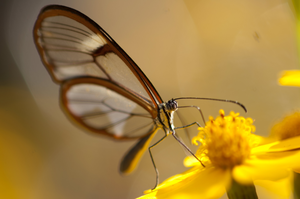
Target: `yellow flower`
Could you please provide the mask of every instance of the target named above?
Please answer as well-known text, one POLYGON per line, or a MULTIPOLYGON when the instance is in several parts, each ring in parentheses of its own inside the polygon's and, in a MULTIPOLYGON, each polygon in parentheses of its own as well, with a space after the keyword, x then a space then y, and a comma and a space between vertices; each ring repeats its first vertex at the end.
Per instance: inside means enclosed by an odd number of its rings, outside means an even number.
POLYGON ((279 82, 280 85, 287 86, 300 86, 300 71, 298 70, 292 70, 290 71, 282 71, 280 75, 279 82))
MULTIPOLYGON (((300 112, 295 112, 283 118, 283 120, 279 122, 272 128, 271 134, 270 138, 274 140, 278 140, 276 144, 272 147, 274 151, 275 150, 279 150, 283 151, 283 150, 291 152, 298 151, 300 147, 300 112)), ((299 159, 295 159, 295 163, 289 166, 294 172, 296 172, 291 175, 289 180, 289 184, 292 188, 290 189, 294 189, 294 194, 298 199, 300 196, 300 188, 299 190, 300 183, 299 185, 300 179, 300 168, 299 159), (294 164, 297 163, 299 164, 294 164)))
MULTIPOLYGON (((187 157, 184 161, 185 166, 192 166, 192 168, 181 174, 176 175, 168 179, 162 183, 154 190, 147 190, 144 195, 139 199, 149 198, 153 199, 162 198, 166 199, 199 198, 209 199, 212 198, 218 198, 224 194, 230 187, 232 182, 234 181, 242 185, 250 185, 257 180, 279 180, 285 178, 290 174, 288 168, 300 163, 294 163, 300 158, 300 154, 298 150, 290 151, 283 147, 279 148, 275 147, 280 143, 278 141, 266 144, 262 144, 262 137, 252 134, 255 130, 252 119, 242 117, 237 113, 231 112, 229 116, 224 116, 224 111, 220 109, 220 116, 214 120, 211 116, 204 128, 199 128, 200 132, 192 141, 195 143, 202 143, 196 153, 196 155, 206 167, 204 167, 194 157, 187 157)), ((279 189, 277 194, 286 195, 286 189, 281 190, 279 189)))
MULTIPOLYGON (((294 112, 294 113, 287 116, 281 121, 275 125, 274 126, 271 131, 271 138, 278 140, 277 143, 272 148, 273 151, 279 151, 277 150, 284 151, 290 151, 290 152, 294 151, 298 151, 300 148, 300 112, 294 112)), ((300 173, 300 162, 298 165, 296 164, 291 165, 290 168, 291 168, 296 172, 300 173), (295 165, 294 167, 292 166, 295 165)), ((299 160, 298 158, 297 163, 299 160)))
POLYGON ((220 112, 220 116, 215 119, 211 116, 209 120, 204 128, 200 127, 198 136, 193 138, 192 142, 197 145, 197 141, 202 144, 199 148, 196 154, 201 160, 206 165, 213 165, 220 168, 233 168, 234 166, 241 165, 244 161, 250 157, 251 149, 256 146, 260 142, 260 138, 251 133, 255 131, 255 128, 252 124, 253 120, 249 118, 238 117, 238 113, 231 112, 231 115, 226 117, 224 116, 224 112, 222 109, 220 112))
POLYGON ((287 116, 280 122, 275 125, 274 126, 271 131, 271 136, 273 136, 277 138, 279 140, 285 140, 290 138, 294 138, 300 135, 300 112, 295 112, 292 114, 287 116))

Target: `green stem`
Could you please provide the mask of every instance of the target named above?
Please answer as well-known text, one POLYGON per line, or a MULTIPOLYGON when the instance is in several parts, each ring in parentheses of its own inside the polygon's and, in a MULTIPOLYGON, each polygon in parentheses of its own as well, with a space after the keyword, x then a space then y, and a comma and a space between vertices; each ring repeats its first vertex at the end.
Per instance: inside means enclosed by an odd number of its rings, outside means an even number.
POLYGON ((300 174, 295 172, 294 173, 294 199, 300 199, 300 174))
POLYGON ((292 5, 290 6, 294 8, 293 10, 296 18, 296 30, 297 38, 298 54, 298 58, 300 58, 300 1, 298 0, 290 0, 289 3, 290 1, 292 5))
POLYGON ((258 197, 256 193, 256 190, 254 184, 243 185, 236 182, 237 181, 232 180, 231 188, 227 191, 227 195, 229 199, 258 199, 258 197))

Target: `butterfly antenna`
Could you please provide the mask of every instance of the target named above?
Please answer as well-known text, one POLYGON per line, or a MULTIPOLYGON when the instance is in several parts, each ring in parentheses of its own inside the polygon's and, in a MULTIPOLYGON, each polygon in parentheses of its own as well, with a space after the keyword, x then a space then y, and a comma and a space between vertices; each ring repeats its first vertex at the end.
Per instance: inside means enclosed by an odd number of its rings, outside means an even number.
POLYGON ((182 99, 197 99, 204 100, 217 101, 226 102, 233 103, 239 106, 247 113, 247 110, 245 106, 239 102, 238 101, 223 99, 210 98, 206 98, 190 97, 181 97, 179 98, 174 98, 174 100, 177 100, 175 101, 182 99))

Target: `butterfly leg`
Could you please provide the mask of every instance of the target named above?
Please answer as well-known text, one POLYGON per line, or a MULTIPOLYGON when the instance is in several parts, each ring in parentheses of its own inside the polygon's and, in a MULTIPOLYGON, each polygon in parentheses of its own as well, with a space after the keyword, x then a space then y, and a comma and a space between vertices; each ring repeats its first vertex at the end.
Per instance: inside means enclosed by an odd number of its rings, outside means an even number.
POLYGON ((200 161, 202 160, 198 159, 198 158, 186 145, 180 140, 182 139, 179 139, 176 135, 175 130, 172 130, 172 134, 175 139, 184 147, 187 151, 199 161, 204 168, 206 166, 200 161))
MULTIPOLYGON (((182 125, 186 123, 184 119, 180 113, 179 112, 179 111, 174 112, 176 113, 182 125)), ((192 138, 191 140, 190 133, 187 128, 183 128, 183 129, 185 133, 185 134, 191 143, 192 138)), ((176 127, 175 129, 177 129, 176 127)))
POLYGON ((148 148, 151 160, 153 164, 156 174, 156 181, 155 186, 151 189, 154 190, 156 188, 159 183, 159 173, 157 167, 156 167, 154 159, 152 154, 151 149, 161 142, 162 141, 168 136, 168 132, 167 134, 166 130, 163 131, 165 131, 165 135, 158 141, 152 145, 148 148))
POLYGON ((198 125, 196 126, 201 127, 201 125, 197 122, 193 122, 193 123, 179 127, 176 127, 174 128, 175 130, 180 129, 185 129, 194 125, 198 125))
MULTIPOLYGON (((197 125, 198 127, 202 127, 198 122, 194 122, 187 125, 185 125, 178 127, 173 128, 176 130, 179 129, 184 129, 186 134, 190 141, 191 141, 191 140, 190 136, 187 130, 187 128, 193 126, 193 125, 197 125)), ((202 119, 205 125, 205 122, 203 114, 201 109, 199 108, 201 107, 193 106, 180 106, 177 108, 197 108, 200 113, 202 119)), ((182 124, 183 124, 183 120, 184 121, 182 117, 179 113, 178 111, 176 112, 182 124)))
POLYGON ((200 107, 196 106, 192 106, 194 105, 190 106, 178 106, 178 108, 194 108, 198 109, 199 112, 201 116, 202 120, 204 123, 205 125, 206 122, 204 118, 203 112, 202 111, 200 107))

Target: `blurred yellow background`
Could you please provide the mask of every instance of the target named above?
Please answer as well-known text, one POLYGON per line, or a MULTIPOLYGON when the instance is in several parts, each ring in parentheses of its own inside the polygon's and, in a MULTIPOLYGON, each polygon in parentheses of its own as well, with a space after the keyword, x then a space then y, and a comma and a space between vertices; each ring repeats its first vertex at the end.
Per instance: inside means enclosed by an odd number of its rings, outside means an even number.
MULTIPOLYGON (((148 154, 144 156, 138 169, 132 175, 124 177, 117 172, 121 158, 134 142, 118 142, 82 132, 67 119, 59 108, 58 97, 59 86, 53 83, 41 62, 33 42, 32 31, 35 20, 41 8, 49 4, 59 4, 75 8, 90 17, 109 33, 140 67, 156 88, 164 100, 184 96, 210 97, 237 100, 245 104, 249 111, 245 116, 254 118, 258 135, 267 135, 273 123, 287 113, 300 107, 299 89, 295 87, 280 87, 277 83, 278 75, 281 70, 298 69, 299 65, 297 56, 295 16, 290 2, 283 0, 246 1, 234 0, 221 1, 191 0, 142 1, 138 0, 87 0, 83 1, 75 0, 12 0, 4 1, 1 6, 0 61, 0 125, 0 198, 33 199, 60 199, 133 198, 142 195, 143 191, 153 187, 155 180, 155 173, 148 154)), ((169 137, 152 151, 159 171, 161 181, 185 169, 182 163, 185 154, 174 138, 169 137)), ((206 118, 210 115, 217 116, 219 108, 224 108, 227 113, 231 110, 242 112, 240 108, 234 105, 214 102, 193 101, 186 103, 201 106, 206 118)), ((196 110, 190 110, 186 113, 188 121, 200 120, 196 110)), ((276 198, 257 187, 260 198, 276 198)), ((156 135, 157 139, 163 135, 161 131, 156 135)))

